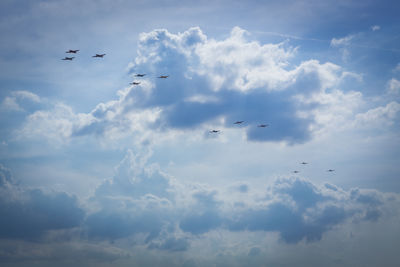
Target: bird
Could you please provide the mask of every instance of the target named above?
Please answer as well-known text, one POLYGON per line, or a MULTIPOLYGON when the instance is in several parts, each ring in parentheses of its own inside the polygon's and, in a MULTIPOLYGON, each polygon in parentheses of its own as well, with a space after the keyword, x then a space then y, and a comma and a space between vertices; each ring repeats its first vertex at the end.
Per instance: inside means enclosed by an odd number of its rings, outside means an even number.
POLYGON ((328 172, 334 172, 336 170, 330 169, 328 170, 326 171, 328 172))
POLYGON ((129 84, 134 85, 139 85, 141 83, 139 82, 132 82, 129 84))
POLYGON ((306 162, 302 162, 299 164, 305 165, 309 163, 306 162))
POLYGON ((292 172, 295 173, 296 173, 296 174, 300 172, 296 170, 292 172))
POLYGON ((261 124, 256 127, 264 128, 270 125, 266 124, 261 124))
POLYGON ((240 124, 244 122, 245 121, 238 121, 234 122, 234 124, 240 124))
POLYGON ((73 50, 69 49, 71 50, 66 51, 66 53, 72 53, 76 54, 79 50, 73 50))
POLYGON ((66 57, 61 60, 68 60, 72 61, 74 58, 75 57, 66 57))
POLYGON ((99 58, 102 58, 107 54, 97 54, 91 57, 99 58))
POLYGON ((219 133, 221 131, 219 130, 211 130, 208 132, 213 133, 219 133))
POLYGON ((169 77, 168 75, 160 75, 162 76, 158 76, 157 78, 161 78, 165 79, 169 77))
POLYGON ((143 77, 147 74, 136 74, 135 77, 143 77))

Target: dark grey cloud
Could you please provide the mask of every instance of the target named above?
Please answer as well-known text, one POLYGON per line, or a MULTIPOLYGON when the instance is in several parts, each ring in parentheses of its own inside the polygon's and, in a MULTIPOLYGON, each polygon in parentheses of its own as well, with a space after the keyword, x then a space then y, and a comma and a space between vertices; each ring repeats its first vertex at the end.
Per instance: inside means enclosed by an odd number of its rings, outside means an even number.
POLYGON ((147 238, 149 242, 153 238, 158 236, 162 229, 163 224, 163 220, 162 216, 151 210, 139 212, 135 212, 127 210, 112 212, 106 209, 89 215, 85 222, 85 226, 87 230, 88 238, 96 240, 106 240, 113 241, 117 239, 125 238, 138 233, 142 233, 149 234, 147 238))
MULTIPOLYGON (((297 178, 291 178, 289 179, 279 179, 271 186, 268 197, 273 202, 258 209, 251 207, 235 214, 235 218, 226 225, 231 231, 241 231, 245 230, 254 231, 265 231, 278 232, 283 241, 290 243, 296 243, 302 240, 311 241, 317 241, 321 239, 324 233, 343 223, 354 216, 361 216, 361 220, 377 221, 383 214, 376 208, 372 210, 371 205, 381 205, 384 203, 379 203, 373 198, 369 198, 360 207, 358 197, 353 203, 354 195, 359 190, 353 190, 343 195, 335 195, 320 189, 309 181, 297 178)), ((378 192, 371 192, 377 196, 378 192)), ((365 197, 365 193, 359 193, 365 197)))
POLYGON ((334 185, 328 184, 320 187, 305 179, 295 178, 281 178, 268 185, 263 198, 257 198, 247 184, 234 184, 227 192, 246 193, 244 199, 229 199, 233 197, 223 191, 173 182, 171 177, 166 176, 156 167, 147 164, 148 152, 129 152, 117 169, 116 174, 112 179, 103 182, 97 189, 91 201, 100 207, 98 211, 90 214, 85 222, 85 228, 91 240, 115 240, 143 233, 146 237, 145 243, 152 248, 177 250, 186 248, 185 244, 192 239, 177 239, 171 235, 178 229, 187 235, 199 236, 218 229, 225 229, 233 232, 254 231, 276 232, 285 243, 297 243, 301 241, 314 242, 320 240, 325 233, 347 222, 378 221, 384 214, 382 207, 386 204, 381 192, 370 190, 354 189, 346 191, 334 185))
POLYGON ((186 251, 189 247, 190 246, 189 241, 185 238, 179 238, 171 237, 166 239, 161 242, 152 242, 148 247, 151 249, 157 249, 169 251, 173 252, 180 251, 186 251))
POLYGON ((63 192, 45 192, 40 189, 24 189, 17 185, 10 183, 12 179, 11 173, 2 166, 0 172, 0 177, 5 177, 7 183, 2 183, 0 187, 0 217, 2 218, 0 222, 0 238, 37 239, 41 238, 48 230, 59 230, 75 228, 80 226, 85 216, 85 212, 80 206, 76 197, 63 192))
POLYGON ((192 213, 182 218, 179 225, 182 230, 186 232, 189 232, 193 234, 203 234, 217 228, 221 226, 222 219, 217 211, 209 211, 201 212, 200 214, 196 213, 192 213))
MULTIPOLYGON (((180 183, 160 171, 158 167, 147 163, 151 151, 138 149, 135 153, 130 150, 116 169, 116 174, 110 179, 102 182, 85 205, 89 209, 84 209, 79 206, 76 197, 62 192, 45 192, 39 189, 23 189, 14 182, 9 170, 1 166, 0 176, 2 180, 0 204, 0 247, 8 240, 22 242, 35 242, 36 246, 45 248, 54 244, 61 247, 60 242, 77 242, 83 244, 96 244, 100 246, 92 251, 107 251, 107 246, 130 250, 134 247, 142 248, 149 253, 185 253, 214 234, 222 232, 229 235, 255 234, 260 232, 277 234, 283 244, 296 244, 300 242, 318 242, 331 231, 344 225, 351 225, 365 223, 378 224, 396 202, 398 198, 375 190, 356 189, 344 190, 332 184, 317 185, 306 179, 289 177, 277 179, 273 182, 265 185, 265 191, 256 193, 247 183, 235 183, 227 186, 226 190, 211 188, 205 185, 180 183), (64 235, 74 235, 68 239, 64 235)), ((254 243, 245 248, 245 257, 259 257, 263 254, 258 244, 254 243)), ((14 256, 3 253, 0 248, 0 260, 16 261, 14 256)), ((121 259, 117 251, 109 250, 106 259, 121 259)), ((58 254, 54 249, 50 253, 58 254)))

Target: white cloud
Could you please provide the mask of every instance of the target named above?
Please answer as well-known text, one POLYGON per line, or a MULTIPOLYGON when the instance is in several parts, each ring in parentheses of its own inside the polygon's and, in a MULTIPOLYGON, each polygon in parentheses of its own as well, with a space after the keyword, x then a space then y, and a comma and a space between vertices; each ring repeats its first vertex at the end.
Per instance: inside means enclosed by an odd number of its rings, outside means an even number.
POLYGON ((355 35, 349 35, 342 38, 333 38, 331 41, 330 45, 334 47, 345 46, 350 45, 352 40, 355 38, 355 35))
POLYGON ((369 128, 384 129, 393 125, 397 120, 398 114, 400 111, 400 103, 393 101, 384 106, 371 109, 364 113, 356 114, 354 123, 356 127, 360 127, 369 128))
POLYGON ((22 128, 17 131, 17 135, 21 138, 30 138, 47 139, 51 141, 55 141, 57 143, 61 143, 67 142, 72 132, 73 124, 77 119, 77 115, 75 115, 71 108, 63 104, 59 103, 54 106, 53 110, 39 110, 28 116, 22 128))
POLYGON ((371 28, 372 31, 377 31, 381 29, 382 28, 378 25, 375 25, 371 26, 371 28))
POLYGON ((24 111, 26 110, 22 107, 27 104, 36 103, 41 103, 42 101, 39 96, 31 92, 27 91, 12 91, 9 96, 6 96, 0 106, 1 108, 5 110, 16 111, 24 111))
POLYGON ((200 63, 196 70, 199 74, 207 76, 213 83, 212 89, 217 91, 224 88, 246 92, 250 90, 263 87, 267 90, 282 90, 286 83, 290 83, 293 78, 285 69, 289 64, 288 60, 295 55, 296 49, 291 47, 284 49, 284 43, 276 44, 268 44, 262 45, 255 41, 249 42, 244 38, 245 31, 237 27, 232 30, 230 37, 222 41, 210 40, 203 44, 196 47, 195 54, 200 59, 200 63))
MULTIPOLYGON (((263 44, 245 39, 247 32, 235 26, 228 38, 221 40, 208 39, 199 28, 191 28, 183 33, 173 34, 165 30, 158 30, 141 34, 137 58, 130 65, 130 73, 147 73, 140 86, 127 88, 120 91, 118 100, 99 105, 91 114, 95 117, 94 121, 82 126, 79 132, 83 134, 99 132, 103 134, 108 126, 117 131, 131 130, 121 126, 130 121, 126 115, 148 111, 152 113, 153 120, 148 122, 146 127, 150 126, 161 129, 174 129, 200 127, 210 123, 214 125, 231 122, 233 116, 243 117, 242 113, 249 113, 244 119, 251 125, 262 119, 254 117, 267 114, 293 114, 293 117, 277 118, 277 120, 291 120, 286 124, 299 129, 290 129, 288 134, 281 137, 291 142, 309 138, 307 126, 310 122, 296 116, 307 108, 296 103, 291 99, 291 95, 301 96, 305 99, 312 95, 337 87, 344 77, 351 75, 339 66, 332 63, 321 63, 316 60, 307 60, 296 66, 291 66, 289 61, 295 54, 297 49, 289 46, 285 43, 273 44, 263 44), (170 74, 169 78, 163 81, 145 78, 162 74, 170 74), (243 110, 243 106, 234 106, 234 102, 242 102, 253 103, 250 109, 243 110), (288 111, 278 113, 272 110, 274 105, 283 102, 280 108, 288 111), (261 105, 262 99, 270 104, 261 105), (89 130, 94 127, 97 131, 89 130), (298 134, 302 137, 291 136, 298 134)), ((248 131, 248 139, 267 140, 272 139, 280 140, 279 136, 269 137, 258 136, 260 132, 254 133, 248 131)), ((301 104, 311 105, 310 101, 302 101, 301 104)), ((308 120, 313 121, 312 115, 308 120)))
POLYGON ((400 63, 398 63, 394 70, 395 72, 399 72, 400 70, 400 63))
POLYGON ((17 102, 17 99, 14 97, 7 97, 9 96, 5 97, 1 105, 2 109, 6 110, 17 111, 23 111, 23 110, 17 102))
POLYGON ((41 100, 39 96, 31 92, 27 91, 16 91, 12 92, 12 95, 18 98, 27 99, 33 102, 34 102, 38 103, 42 101, 41 100))
POLYGON ((398 95, 400 94, 400 81, 394 78, 393 78, 388 82, 388 86, 387 84, 389 94, 398 95))
MULTIPOLYGON (((211 128, 225 129, 233 127, 233 122, 240 119, 246 121, 246 137, 250 140, 279 142, 283 141, 292 144, 305 142, 322 133, 328 134, 333 130, 346 129, 364 104, 363 95, 357 91, 346 91, 342 89, 347 79, 351 78, 358 82, 362 82, 362 76, 345 70, 340 66, 329 62, 322 63, 312 59, 304 61, 297 65, 293 65, 289 62, 295 55, 297 49, 289 46, 285 43, 273 44, 261 44, 255 41, 248 41, 247 32, 236 27, 226 39, 219 40, 210 39, 197 27, 175 35, 165 30, 157 30, 141 34, 136 58, 130 65, 130 74, 146 73, 146 77, 140 78, 140 85, 127 87, 118 91, 118 99, 99 104, 89 113, 76 114, 66 105, 56 104, 53 110, 41 110, 30 115, 20 134, 29 136, 36 135, 64 142, 73 137, 93 135, 117 144, 134 136, 134 143, 151 142, 175 138, 186 131, 200 129, 203 133, 211 128), (256 125, 262 121, 281 128, 269 127, 268 131, 258 131, 256 125), (170 75, 168 79, 153 78, 162 74, 170 75)), ((355 35, 351 35, 341 39, 333 39, 331 45, 336 46, 349 44, 355 35)), ((389 83, 389 88, 397 88, 396 79, 389 83)))

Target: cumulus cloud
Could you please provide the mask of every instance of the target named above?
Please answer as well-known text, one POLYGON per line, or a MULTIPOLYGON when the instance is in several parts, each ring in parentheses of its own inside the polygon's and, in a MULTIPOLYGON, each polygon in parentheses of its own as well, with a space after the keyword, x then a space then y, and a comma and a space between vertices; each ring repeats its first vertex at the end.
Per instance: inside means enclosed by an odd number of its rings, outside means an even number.
MULTIPOLYGON (((137 56, 128 68, 131 74, 146 73, 138 85, 125 88, 118 92, 119 99, 97 105, 89 114, 76 114, 66 105, 56 104, 52 110, 43 110, 35 112, 28 117, 22 131, 25 136, 34 133, 50 138, 59 136, 63 139, 88 135, 104 136, 116 140, 129 136, 135 136, 143 141, 156 134, 195 129, 209 130, 210 127, 231 128, 236 120, 244 120, 247 139, 253 141, 286 142, 290 144, 303 143, 311 139, 315 133, 316 117, 314 111, 321 107, 320 95, 336 98, 330 91, 337 90, 344 78, 350 75, 339 66, 329 62, 323 63, 316 60, 307 60, 296 66, 290 62, 298 49, 285 43, 263 44, 248 39, 249 34, 236 26, 225 40, 210 39, 197 26, 181 33, 174 34, 162 29, 140 34, 137 56), (271 126, 267 129, 260 129, 255 126, 265 123, 271 126), (154 78, 160 75, 169 75, 168 79, 154 78)), ((342 43, 345 41, 336 41, 332 43, 342 43)))
POLYGON ((97 189, 90 203, 97 209, 88 216, 84 227, 93 240, 116 240, 131 237, 143 236, 141 244, 146 244, 149 248, 176 251, 188 250, 192 241, 216 230, 225 230, 232 233, 261 231, 267 233, 277 233, 285 243, 297 243, 302 241, 313 242, 321 240, 324 234, 346 223, 358 223, 367 221, 376 222, 386 215, 385 207, 397 201, 397 196, 385 194, 375 190, 355 189, 345 190, 331 184, 319 186, 306 179, 289 177, 275 180, 272 184, 266 185, 262 195, 256 193, 246 184, 235 184, 225 189, 215 189, 205 186, 178 182, 146 164, 145 160, 138 164, 138 156, 129 152, 118 168, 117 173, 111 180, 103 182, 97 189), (137 171, 131 172, 133 165, 137 171), (149 168, 154 170, 149 172, 149 168))
MULTIPOLYGON (((76 198, 61 192, 45 192, 39 189, 24 189, 14 183, 9 170, 1 166, 0 176, 2 183, 1 187, 0 212, 3 219, 0 228, 0 246, 19 240, 21 246, 26 248, 27 255, 19 255, 36 259, 41 257, 29 249, 31 240, 42 240, 35 245, 57 256, 58 249, 66 249, 69 254, 74 255, 78 246, 90 254, 104 253, 104 258, 112 260, 133 257, 131 251, 141 251, 150 255, 159 251, 178 253, 198 254, 197 247, 202 242, 214 242, 213 246, 217 251, 230 243, 231 237, 240 236, 240 240, 247 240, 245 247, 236 248, 255 257, 260 254, 259 246, 268 241, 267 235, 277 236, 274 240, 283 244, 307 244, 322 241, 326 235, 347 225, 357 225, 365 223, 379 224, 391 216, 398 216, 399 195, 357 188, 346 190, 332 184, 318 185, 304 178, 284 177, 265 185, 265 189, 256 191, 247 183, 237 183, 221 188, 213 188, 207 185, 179 182, 161 171, 157 166, 148 162, 151 151, 144 149, 128 152, 117 168, 113 177, 102 182, 84 205, 85 209, 79 206, 76 198), (225 236, 222 240, 212 241, 212 236, 216 234, 225 236), (72 240, 66 240, 63 235, 73 236, 72 240), (262 240, 254 242, 253 234, 262 240), (53 242, 53 249, 48 249, 53 242)), ((22 251, 14 251, 6 255, 0 253, 0 258, 16 261, 16 256, 22 251)), ((236 253, 233 248, 224 248, 225 253, 236 253)), ((218 255, 207 255, 213 257, 218 255)))

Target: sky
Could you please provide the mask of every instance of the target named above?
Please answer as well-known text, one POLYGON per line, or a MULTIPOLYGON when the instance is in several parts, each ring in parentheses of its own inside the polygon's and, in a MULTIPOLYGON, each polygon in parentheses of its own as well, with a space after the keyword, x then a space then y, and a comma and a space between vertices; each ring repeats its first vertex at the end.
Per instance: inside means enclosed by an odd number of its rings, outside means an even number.
POLYGON ((396 1, 309 0, 299 1, 163 1, 93 0, 17 1, 5 0, 0 3, 0 234, 0 266, 238 266, 398 266, 400 262, 400 181, 400 4, 396 1), (94 54, 106 54, 101 59, 94 54))

